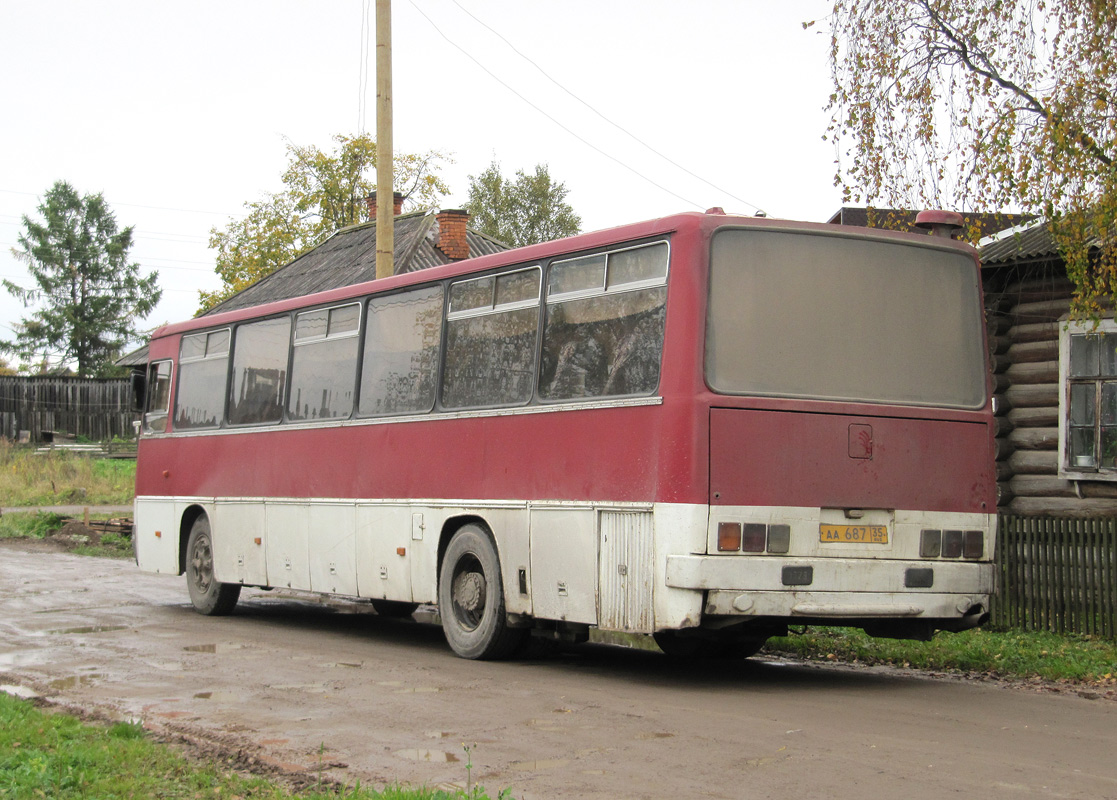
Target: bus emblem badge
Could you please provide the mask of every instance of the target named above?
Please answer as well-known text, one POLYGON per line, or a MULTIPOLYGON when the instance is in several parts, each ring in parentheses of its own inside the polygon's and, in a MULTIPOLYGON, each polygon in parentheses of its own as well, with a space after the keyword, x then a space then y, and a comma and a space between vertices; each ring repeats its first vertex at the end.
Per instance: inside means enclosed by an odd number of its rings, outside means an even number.
POLYGON ((849 458, 860 459, 872 459, 873 442, 872 437, 872 426, 865 424, 852 424, 849 427, 848 452, 849 458))

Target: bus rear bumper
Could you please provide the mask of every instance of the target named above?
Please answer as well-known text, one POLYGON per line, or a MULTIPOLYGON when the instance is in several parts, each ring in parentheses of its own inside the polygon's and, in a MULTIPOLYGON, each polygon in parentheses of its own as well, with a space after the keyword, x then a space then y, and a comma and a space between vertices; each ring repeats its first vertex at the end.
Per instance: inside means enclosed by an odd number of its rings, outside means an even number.
POLYGON ((675 588, 707 591, 703 615, 724 616, 772 617, 796 621, 839 625, 861 620, 929 619, 977 624, 987 612, 993 587, 993 568, 991 563, 818 558, 814 559, 758 558, 713 556, 670 556, 667 560, 666 585, 675 588))

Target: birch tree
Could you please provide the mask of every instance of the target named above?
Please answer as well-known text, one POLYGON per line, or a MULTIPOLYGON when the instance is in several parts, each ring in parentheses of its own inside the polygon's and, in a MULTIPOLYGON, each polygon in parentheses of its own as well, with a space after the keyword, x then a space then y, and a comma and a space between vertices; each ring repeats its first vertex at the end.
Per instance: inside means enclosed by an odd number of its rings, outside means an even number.
POLYGON ((833 90, 828 108, 833 117, 828 133, 838 152, 836 181, 845 199, 877 207, 939 207, 970 211, 1009 210, 1047 217, 1077 290, 1073 309, 1080 315, 1095 315, 1117 285, 1117 3, 1099 0, 836 0, 829 20, 833 90))

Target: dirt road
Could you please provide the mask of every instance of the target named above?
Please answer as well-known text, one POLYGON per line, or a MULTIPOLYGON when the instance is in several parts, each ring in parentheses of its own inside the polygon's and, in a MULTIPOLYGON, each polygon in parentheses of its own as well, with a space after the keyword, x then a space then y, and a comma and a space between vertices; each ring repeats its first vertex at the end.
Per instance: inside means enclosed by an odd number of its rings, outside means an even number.
POLYGON ((436 626, 378 618, 368 606, 246 591, 234 617, 202 618, 190 609, 183 580, 141 573, 130 563, 44 552, 26 544, 0 542, 0 683, 31 688, 63 704, 139 719, 165 736, 181 735, 208 752, 285 770, 324 773, 342 781, 464 784, 467 778, 465 745, 472 747, 472 779, 523 798, 939 798, 954 794, 987 798, 1117 798, 1117 702, 925 677, 894 670, 810 666, 772 659, 682 667, 658 654, 597 645, 537 661, 478 664, 453 657, 436 626))

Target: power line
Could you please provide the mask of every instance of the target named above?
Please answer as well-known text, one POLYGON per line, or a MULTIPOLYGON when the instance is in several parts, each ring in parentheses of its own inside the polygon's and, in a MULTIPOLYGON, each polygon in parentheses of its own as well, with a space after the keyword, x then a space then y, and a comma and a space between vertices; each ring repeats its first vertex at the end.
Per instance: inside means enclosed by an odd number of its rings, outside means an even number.
POLYGON ((633 173, 635 175, 664 192, 671 195, 696 208, 703 208, 702 204, 689 199, 651 179, 631 166, 592 143, 572 130, 553 116, 541 108, 500 78, 466 50, 448 37, 413 0, 409 0, 410 4, 423 16, 439 35, 473 62, 487 74, 523 101, 563 130, 590 148, 633 173))
POLYGON ((534 67, 541 74, 557 87, 615 128, 663 160, 716 190, 737 201, 753 208, 757 211, 766 214, 759 206, 735 195, 708 180, 675 161, 612 120, 573 92, 550 75, 537 63, 518 49, 505 37, 471 12, 456 0, 452 0, 456 6, 478 23, 500 39, 514 52, 534 67))
POLYGON ((365 130, 367 111, 368 59, 370 30, 369 19, 369 8, 370 0, 362 0, 362 14, 360 34, 361 38, 360 45, 360 58, 358 88, 358 118, 357 123, 358 135, 362 135, 365 130))

